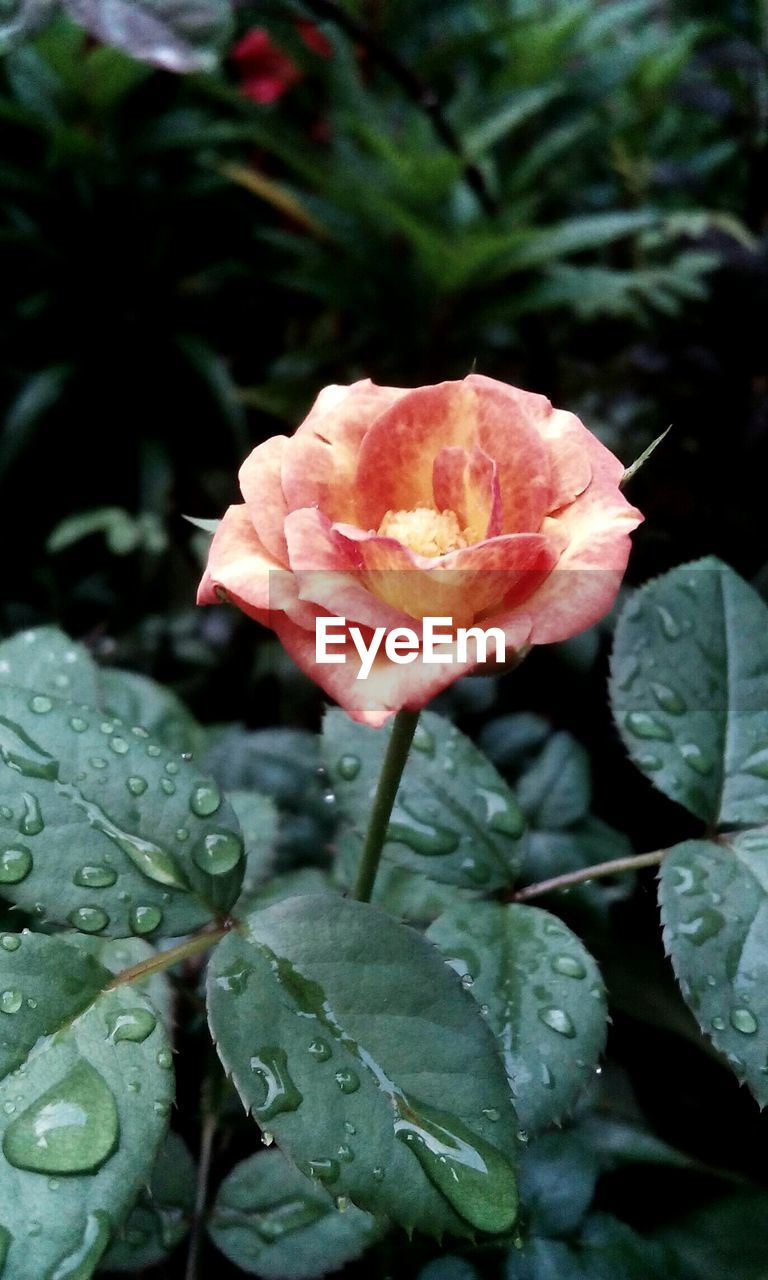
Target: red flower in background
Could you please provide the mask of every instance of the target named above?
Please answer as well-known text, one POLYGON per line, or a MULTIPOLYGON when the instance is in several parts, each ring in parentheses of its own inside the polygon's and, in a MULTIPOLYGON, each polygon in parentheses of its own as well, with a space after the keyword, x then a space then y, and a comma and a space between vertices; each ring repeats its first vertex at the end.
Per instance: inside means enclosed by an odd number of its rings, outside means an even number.
MULTIPOLYGON (((265 29, 256 27, 250 30, 233 46, 230 56, 239 73, 241 92, 247 97, 260 104, 269 104, 275 102, 293 85, 303 78, 303 72, 290 56, 277 46, 265 29)), ((305 20, 296 22, 296 31, 308 50, 322 57, 331 57, 333 53, 332 45, 314 23, 305 20)))
POLYGON ((268 32, 261 28, 253 28, 234 45, 230 55, 239 72, 242 94, 260 104, 274 103, 294 84, 303 77, 301 70, 291 58, 273 43, 268 32))

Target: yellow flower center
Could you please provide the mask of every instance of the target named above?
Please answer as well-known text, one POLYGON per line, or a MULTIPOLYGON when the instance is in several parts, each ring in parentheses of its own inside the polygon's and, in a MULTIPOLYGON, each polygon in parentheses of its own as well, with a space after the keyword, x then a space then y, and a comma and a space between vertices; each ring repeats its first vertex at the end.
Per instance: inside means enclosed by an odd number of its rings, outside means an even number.
POLYGON ((427 507, 418 507, 411 510, 387 511, 378 529, 379 534, 397 539, 417 554, 432 557, 468 546, 466 531, 462 531, 454 510, 439 512, 427 507))

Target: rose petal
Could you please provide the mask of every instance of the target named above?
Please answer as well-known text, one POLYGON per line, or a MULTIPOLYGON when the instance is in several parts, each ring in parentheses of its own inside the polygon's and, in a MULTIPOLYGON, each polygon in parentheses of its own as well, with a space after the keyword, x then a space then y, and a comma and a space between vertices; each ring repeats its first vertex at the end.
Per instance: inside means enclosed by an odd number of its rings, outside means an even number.
POLYGON ((255 448, 242 465, 239 472, 240 487, 254 526, 263 545, 279 561, 287 564, 287 551, 283 529, 287 508, 281 484, 281 464, 288 438, 283 436, 274 436, 255 448))
POLYGON ((481 387, 470 377, 461 382, 449 382, 410 391, 374 421, 360 446, 356 480, 358 495, 358 524, 376 530, 388 510, 410 510, 433 505, 433 461, 443 448, 462 446, 471 450, 476 444, 496 463, 502 504, 502 528, 504 532, 536 531, 549 506, 550 486, 548 454, 536 428, 518 401, 498 390, 502 385, 483 378, 481 387))
POLYGON ((500 489, 496 464, 485 452, 476 446, 469 450, 459 446, 442 448, 433 462, 433 493, 435 509, 439 512, 450 510, 454 511, 469 541, 474 542, 496 536, 501 532, 502 516, 500 489))
POLYGON ((539 428, 541 436, 549 448, 552 480, 552 489, 549 510, 554 511, 571 502, 586 489, 592 478, 592 467, 586 437, 591 435, 575 415, 561 410, 553 410, 550 416, 541 423, 539 428))
POLYGON ((261 543, 251 521, 247 507, 243 503, 228 508, 212 540, 207 566, 198 590, 197 604, 219 603, 217 588, 251 609, 268 610, 270 606, 270 573, 283 570, 283 566, 268 553, 261 543))
POLYGON ((282 463, 282 485, 288 512, 315 505, 333 520, 356 520, 356 499, 354 479, 361 442, 371 423, 406 391, 397 388, 378 387, 366 379, 350 386, 330 386, 321 391, 307 417, 287 444, 282 463))

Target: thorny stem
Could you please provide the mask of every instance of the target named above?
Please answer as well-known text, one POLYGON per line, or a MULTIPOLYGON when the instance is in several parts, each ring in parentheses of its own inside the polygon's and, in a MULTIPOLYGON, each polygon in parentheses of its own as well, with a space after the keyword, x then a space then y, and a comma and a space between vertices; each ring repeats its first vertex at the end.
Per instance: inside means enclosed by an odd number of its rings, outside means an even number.
POLYGON ((664 849, 643 854, 629 856, 594 865, 528 885, 508 895, 507 900, 513 902, 523 902, 594 879, 632 871, 660 864, 668 851, 664 849))
POLYGON ((305 7, 317 17, 334 23, 355 43, 363 47, 371 58, 397 83, 420 110, 429 118, 436 134, 446 147, 461 159, 466 180, 485 212, 490 215, 496 212, 496 202, 488 187, 482 171, 465 153, 460 137, 446 116, 434 90, 390 49, 370 28, 344 9, 334 0, 302 0, 305 7))
POLYGON ((403 709, 397 713, 384 760, 371 812, 364 846, 359 867, 354 896, 359 901, 370 901, 392 810, 420 713, 403 709))
POLYGON ((231 921, 227 924, 195 934, 175 947, 159 952, 145 960, 117 974, 109 984, 108 990, 144 979, 155 973, 163 971, 183 961, 205 952, 217 944, 231 928, 231 921))

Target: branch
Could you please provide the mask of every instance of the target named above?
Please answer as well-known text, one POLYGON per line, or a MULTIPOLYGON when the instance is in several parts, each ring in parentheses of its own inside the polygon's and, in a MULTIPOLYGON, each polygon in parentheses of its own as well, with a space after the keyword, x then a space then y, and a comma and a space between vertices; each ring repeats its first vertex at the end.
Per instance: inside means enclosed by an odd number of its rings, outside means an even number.
POLYGON ((599 878, 636 870, 660 864, 666 855, 667 849, 642 854, 629 856, 594 865, 528 885, 508 895, 505 900, 512 902, 525 902, 552 892, 569 888, 573 885, 599 878))

